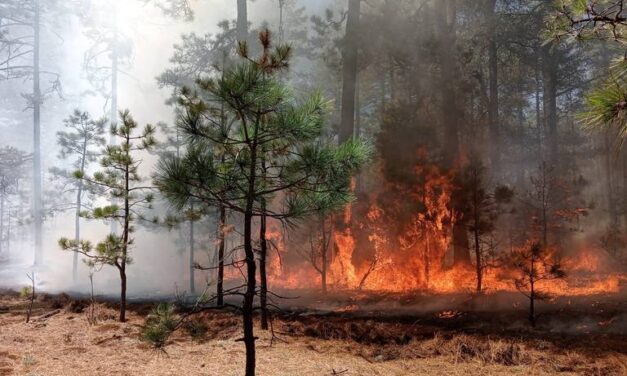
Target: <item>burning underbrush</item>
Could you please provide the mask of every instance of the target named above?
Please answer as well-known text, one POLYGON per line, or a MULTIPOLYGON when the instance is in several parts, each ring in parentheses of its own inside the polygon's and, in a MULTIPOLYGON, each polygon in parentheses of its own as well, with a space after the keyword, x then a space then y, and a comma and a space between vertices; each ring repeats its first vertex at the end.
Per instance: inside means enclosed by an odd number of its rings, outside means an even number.
MULTIPOLYGON (((519 280, 527 267, 516 259, 535 243, 540 244, 544 261, 532 266, 532 273, 549 272, 548 259, 561 270, 559 278, 538 278, 536 287, 549 297, 618 294, 627 282, 627 264, 615 254, 605 249, 594 219, 587 223, 591 205, 574 193, 565 189, 562 179, 546 175, 551 172, 541 168, 538 174, 551 184, 537 187, 539 177, 532 177, 528 192, 517 192, 505 186, 487 187, 481 179, 479 169, 469 164, 454 171, 446 171, 433 164, 426 163, 418 166, 404 186, 387 182, 378 187, 368 187, 353 207, 347 208, 342 218, 322 218, 309 224, 298 234, 287 235, 276 223, 270 225, 269 237, 273 251, 269 256, 268 273, 271 288, 292 290, 311 289, 400 293, 417 292, 435 294, 518 292, 520 288, 519 280), (535 201, 549 194, 559 198, 559 204, 535 201), (586 227, 597 229, 591 232, 583 232, 586 227)), ((423 149, 419 159, 428 160, 427 153, 423 149)))

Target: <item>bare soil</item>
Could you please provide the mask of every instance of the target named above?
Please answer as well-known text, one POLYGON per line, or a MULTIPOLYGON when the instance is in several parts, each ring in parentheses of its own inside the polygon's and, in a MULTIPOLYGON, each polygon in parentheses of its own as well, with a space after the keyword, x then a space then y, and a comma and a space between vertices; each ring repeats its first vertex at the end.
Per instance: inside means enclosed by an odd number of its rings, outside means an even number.
MULTIPOLYGON (((546 332, 539 330, 504 331, 497 325, 491 332, 484 324, 480 330, 464 330, 462 325, 449 325, 456 320, 471 320, 470 316, 451 311, 432 318, 374 318, 352 314, 349 308, 343 312, 319 313, 283 313, 273 320, 274 334, 258 330, 258 375, 541 375, 627 375, 627 339, 623 333, 603 332, 584 335, 546 332)), ((204 327, 200 332, 181 328, 171 338, 164 350, 156 349, 141 339, 141 330, 151 306, 147 303, 131 304, 128 323, 116 322, 117 311, 113 303, 98 303, 95 307, 96 324, 90 325, 87 319, 88 302, 63 295, 40 295, 36 301, 31 322, 25 323, 28 301, 14 293, 2 293, 0 297, 0 376, 9 375, 239 375, 243 374, 244 348, 239 340, 241 331, 239 318, 235 313, 226 311, 208 311, 193 316, 191 328, 204 327)))

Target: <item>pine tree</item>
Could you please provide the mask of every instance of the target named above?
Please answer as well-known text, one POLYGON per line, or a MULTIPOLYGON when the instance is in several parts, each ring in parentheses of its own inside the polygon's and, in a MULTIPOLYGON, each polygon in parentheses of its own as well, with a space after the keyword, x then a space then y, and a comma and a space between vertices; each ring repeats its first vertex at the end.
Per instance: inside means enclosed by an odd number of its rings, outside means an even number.
POLYGON ((535 303, 539 300, 546 300, 550 296, 542 291, 537 284, 543 281, 565 278, 566 274, 558 258, 553 255, 547 247, 543 246, 538 242, 531 242, 512 254, 512 264, 519 274, 515 281, 516 288, 529 299, 529 320, 533 327, 536 325, 535 303))
POLYGON ((102 170, 89 177, 84 172, 76 171, 74 176, 88 184, 93 184, 106 190, 110 197, 122 204, 95 208, 90 213, 83 213, 89 218, 118 223, 122 229, 121 235, 112 233, 94 246, 90 241, 61 238, 58 243, 62 249, 79 253, 85 256, 87 264, 91 266, 111 265, 119 270, 121 286, 120 293, 120 310, 119 321, 124 322, 126 318, 127 266, 131 263, 130 250, 134 242, 132 236, 135 228, 133 224, 141 219, 145 219, 143 211, 152 207, 153 195, 149 192, 151 188, 142 184, 143 180, 138 171, 141 160, 136 158, 137 153, 151 148, 155 143, 154 135, 155 131, 154 127, 148 125, 140 131, 137 124, 128 111, 120 113, 121 125, 111 127, 111 134, 120 142, 115 145, 108 145, 101 160, 102 170))
POLYGON ((162 161, 155 182, 164 195, 179 207, 184 207, 192 198, 214 207, 223 207, 243 216, 244 237, 243 241, 245 286, 236 294, 243 295, 242 311, 246 352, 246 376, 255 375, 255 340, 253 323, 254 299, 257 292, 257 266, 255 258, 253 227, 255 218, 291 221, 342 206, 351 199, 349 185, 351 176, 364 162, 367 156, 367 146, 353 139, 338 147, 317 142, 324 129, 323 118, 325 103, 321 96, 315 95, 303 101, 296 100, 276 75, 288 67, 291 50, 288 46, 271 47, 269 31, 265 31, 259 34, 264 53, 257 59, 249 57, 246 43, 240 43, 240 53, 245 61, 226 71, 221 77, 199 81, 200 93, 184 90, 179 101, 181 109, 178 123, 191 139, 186 155, 179 159, 171 157, 162 161))
MULTIPOLYGON (((75 187, 67 190, 76 194, 72 207, 75 209, 75 241, 80 241, 80 215, 89 203, 84 201, 86 192, 93 198, 96 191, 89 186, 85 186, 83 179, 75 179, 74 170, 83 176, 91 164, 96 160, 99 153, 97 149, 105 144, 105 138, 101 136, 104 131, 106 120, 93 120, 89 113, 76 110, 64 121, 66 131, 57 132, 57 142, 61 149, 59 157, 64 160, 70 160, 73 170, 57 168, 52 168, 51 172, 57 177, 75 187)), ((78 253, 74 253, 72 274, 74 282, 76 282, 78 265, 78 253)))

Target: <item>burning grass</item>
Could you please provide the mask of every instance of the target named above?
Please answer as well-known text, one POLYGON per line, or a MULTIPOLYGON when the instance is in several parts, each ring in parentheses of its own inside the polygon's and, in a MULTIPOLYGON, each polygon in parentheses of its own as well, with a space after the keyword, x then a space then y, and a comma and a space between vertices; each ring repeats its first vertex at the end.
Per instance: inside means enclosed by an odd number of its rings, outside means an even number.
MULTIPOLYGON (((466 331, 453 328, 447 329, 446 323, 458 320, 468 320, 470 315, 451 310, 454 314, 434 317, 433 321, 383 318, 377 319, 359 318, 356 312, 346 312, 330 315, 284 313, 274 319, 275 334, 280 340, 272 339, 269 333, 260 332, 259 349, 259 375, 330 375, 342 373, 348 375, 408 375, 412 374, 451 375, 483 374, 490 375, 532 374, 537 375, 623 375, 627 373, 627 358, 623 342, 601 335, 594 338, 544 334, 540 332, 520 332, 516 335, 504 335, 495 327, 492 332, 466 331)), ((210 311, 197 314, 169 338, 163 351, 155 349, 140 337, 152 304, 135 304, 130 307, 129 321, 123 324, 115 321, 117 310, 106 303, 98 303, 94 309, 96 320, 88 320, 91 311, 87 302, 64 296, 40 296, 36 303, 31 324, 24 323, 26 302, 16 294, 0 295, 0 375, 40 374, 51 375, 134 375, 139 374, 162 375, 197 375, 206 374, 235 375, 241 373, 244 352, 243 345, 236 341, 241 335, 240 319, 235 313, 220 311, 210 311)))

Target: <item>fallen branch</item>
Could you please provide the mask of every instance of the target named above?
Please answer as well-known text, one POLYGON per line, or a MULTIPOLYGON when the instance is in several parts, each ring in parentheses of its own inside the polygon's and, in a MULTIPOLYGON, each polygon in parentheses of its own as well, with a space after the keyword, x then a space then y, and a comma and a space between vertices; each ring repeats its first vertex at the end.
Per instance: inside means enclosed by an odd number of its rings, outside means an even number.
POLYGON ((57 314, 61 312, 60 308, 52 311, 42 315, 33 320, 34 321, 42 321, 57 314))

